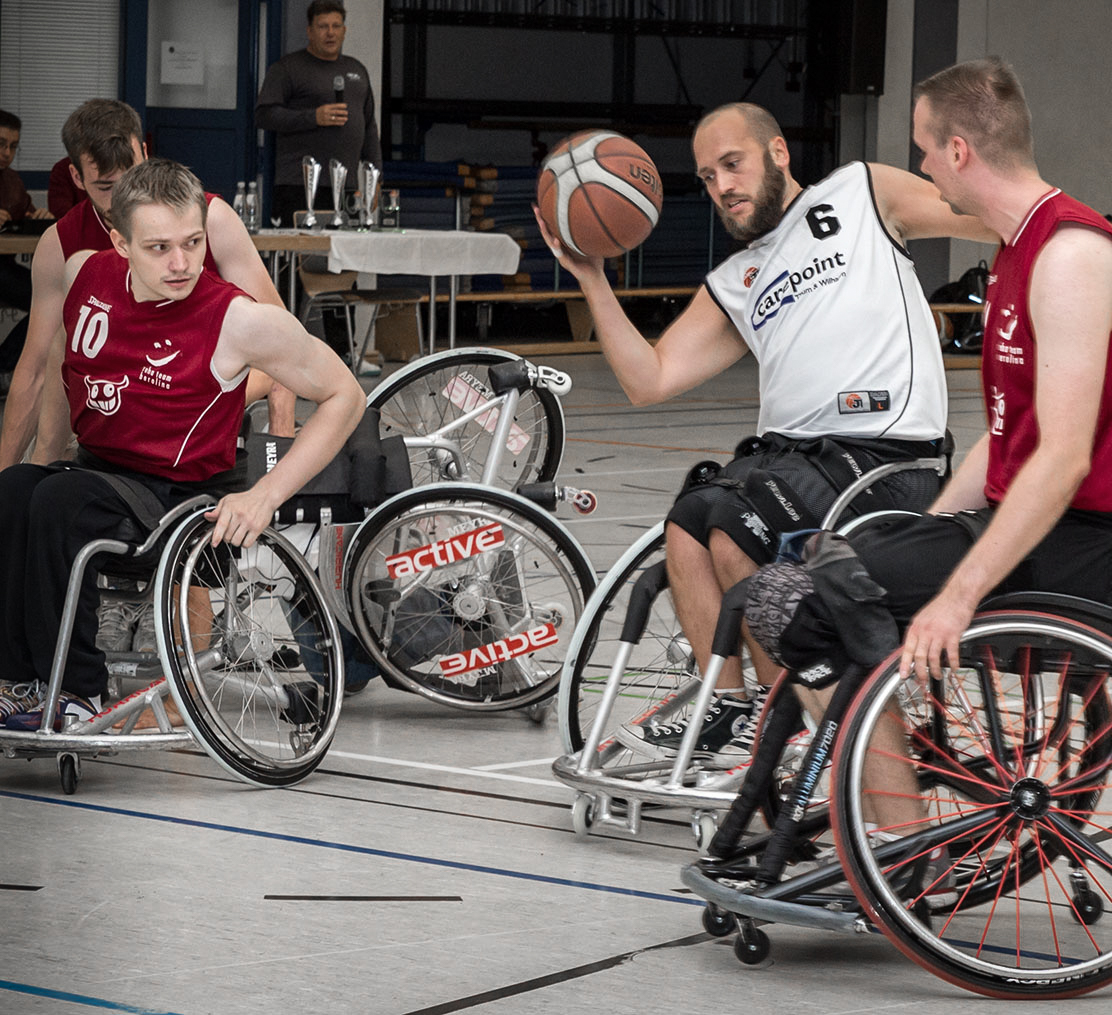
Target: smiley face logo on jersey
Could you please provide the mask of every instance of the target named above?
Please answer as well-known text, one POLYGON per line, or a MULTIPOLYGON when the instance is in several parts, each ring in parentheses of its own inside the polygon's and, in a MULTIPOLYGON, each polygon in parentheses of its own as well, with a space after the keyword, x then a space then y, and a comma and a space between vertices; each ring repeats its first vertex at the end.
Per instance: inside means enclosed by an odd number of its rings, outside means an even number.
POLYGON ((146 355, 146 360, 149 365, 156 368, 161 368, 166 366, 181 354, 181 350, 174 350, 172 340, 167 339, 154 342, 154 351, 146 355))
POLYGON ((119 409, 122 403, 121 392, 129 385, 129 378, 125 375, 121 381, 101 379, 84 378, 88 393, 86 401, 87 407, 108 416, 114 415, 119 409))

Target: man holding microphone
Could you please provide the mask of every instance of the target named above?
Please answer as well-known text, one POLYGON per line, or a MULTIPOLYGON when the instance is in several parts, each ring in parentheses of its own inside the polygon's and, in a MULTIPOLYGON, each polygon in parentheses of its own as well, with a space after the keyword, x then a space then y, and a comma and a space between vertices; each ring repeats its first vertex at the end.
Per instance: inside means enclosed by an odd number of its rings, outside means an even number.
POLYGON ((301 166, 302 157, 312 155, 325 169, 333 157, 345 164, 349 189, 356 187, 358 162, 365 159, 382 168, 382 155, 374 107, 374 97, 366 67, 359 61, 341 53, 346 30, 344 4, 338 0, 314 0, 307 8, 307 48, 286 55, 269 68, 256 102, 256 125, 277 134, 276 172, 272 215, 281 219, 282 225, 293 225, 293 212, 304 208, 305 200, 301 166))

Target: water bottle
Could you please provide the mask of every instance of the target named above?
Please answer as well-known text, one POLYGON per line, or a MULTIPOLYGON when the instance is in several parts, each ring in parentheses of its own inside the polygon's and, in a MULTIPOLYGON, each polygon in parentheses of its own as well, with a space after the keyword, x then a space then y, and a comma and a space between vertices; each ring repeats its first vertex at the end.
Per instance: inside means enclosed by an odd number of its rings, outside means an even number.
POLYGON ((244 219, 248 232, 252 234, 257 233, 260 227, 260 212, 258 190, 256 181, 249 182, 244 208, 244 219))
POLYGON ((246 198, 246 185, 244 181, 238 181, 236 193, 232 206, 234 211, 241 220, 244 219, 246 198))

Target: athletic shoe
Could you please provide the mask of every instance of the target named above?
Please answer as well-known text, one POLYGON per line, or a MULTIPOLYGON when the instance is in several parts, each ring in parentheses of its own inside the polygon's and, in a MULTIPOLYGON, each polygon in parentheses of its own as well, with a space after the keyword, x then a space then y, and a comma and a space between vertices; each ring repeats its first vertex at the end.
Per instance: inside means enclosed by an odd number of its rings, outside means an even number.
POLYGON ((131 646, 131 652, 138 653, 156 654, 158 650, 156 641, 153 603, 148 602, 136 604, 137 610, 137 619, 131 646))
POLYGON ((127 652, 131 650, 134 629, 138 615, 138 604, 130 601, 114 598, 103 598, 97 610, 98 630, 95 642, 97 648, 105 652, 127 652))
POLYGON ((947 910, 955 906, 958 900, 954 868, 948 851, 943 845, 934 849, 927 859, 926 867, 922 880, 926 900, 931 911, 947 910))
MULTIPOLYGON (((750 758, 755 734, 756 723, 768 694, 768 689, 762 686, 753 698, 745 701, 729 694, 720 695, 712 701, 695 744, 693 757, 719 768, 732 768, 750 758)), ((616 738, 626 747, 655 759, 666 759, 675 757, 687 729, 688 720, 663 725, 626 724, 617 729, 616 738)))
POLYGON ((0 722, 6 721, 10 716, 27 711, 42 702, 44 684, 40 681, 36 680, 31 682, 18 683, 4 682, 0 684, 0 722))
MULTIPOLYGON (((57 704, 53 726, 54 732, 62 732, 63 724, 68 725, 74 721, 87 721, 99 713, 99 699, 95 705, 91 700, 62 690, 57 704)), ((40 695, 33 711, 25 711, 8 716, 5 722, 5 728, 32 732, 41 728, 45 701, 45 685, 42 685, 44 694, 40 695)))

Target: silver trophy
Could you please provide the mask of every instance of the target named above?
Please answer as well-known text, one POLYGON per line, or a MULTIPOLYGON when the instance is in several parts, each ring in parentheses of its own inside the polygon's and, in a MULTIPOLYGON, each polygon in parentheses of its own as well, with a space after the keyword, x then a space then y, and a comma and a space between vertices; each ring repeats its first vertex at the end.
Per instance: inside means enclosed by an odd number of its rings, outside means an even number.
POLYGON ((313 228, 317 226, 317 220, 313 209, 322 166, 311 156, 305 156, 302 160, 303 179, 305 191, 307 213, 302 223, 304 228, 313 228))
POLYGON ((334 158, 329 163, 334 212, 329 224, 329 228, 343 228, 346 222, 343 211, 344 189, 347 173, 346 166, 340 161, 334 158))
POLYGON ((370 162, 363 160, 358 164, 358 182, 361 195, 361 205, 359 209, 359 227, 364 228, 374 228, 376 220, 375 200, 381 175, 381 171, 370 162))

